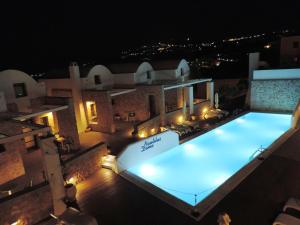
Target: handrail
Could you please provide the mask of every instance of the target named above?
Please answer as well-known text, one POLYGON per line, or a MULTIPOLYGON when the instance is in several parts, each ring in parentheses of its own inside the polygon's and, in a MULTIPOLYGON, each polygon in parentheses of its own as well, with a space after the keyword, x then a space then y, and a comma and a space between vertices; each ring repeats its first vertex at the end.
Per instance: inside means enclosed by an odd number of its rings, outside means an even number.
POLYGON ((256 153, 259 152, 261 153, 266 149, 262 147, 262 145, 249 157, 249 161, 250 160, 254 159, 256 153))

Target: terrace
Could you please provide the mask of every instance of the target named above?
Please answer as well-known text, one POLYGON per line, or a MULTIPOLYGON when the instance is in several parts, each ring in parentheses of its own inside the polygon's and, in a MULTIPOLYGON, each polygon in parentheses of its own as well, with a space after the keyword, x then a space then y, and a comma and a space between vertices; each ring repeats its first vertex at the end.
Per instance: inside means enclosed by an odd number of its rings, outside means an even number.
POLYGON ((98 222, 106 225, 113 224, 128 224, 132 225, 141 223, 146 224, 215 224, 219 213, 224 211, 228 213, 232 219, 232 223, 237 224, 251 225, 256 224, 264 225, 271 224, 277 215, 281 212, 284 202, 290 197, 300 197, 300 175, 298 172, 300 169, 300 158, 297 147, 300 143, 300 132, 298 129, 292 136, 277 149, 253 172, 246 178, 230 193, 205 215, 202 220, 198 223, 155 197, 107 169, 102 169, 87 180, 78 185, 78 198, 80 207, 83 211, 96 217, 98 222), (117 210, 119 216, 114 216, 117 210), (130 201, 130 207, 127 206, 130 201))

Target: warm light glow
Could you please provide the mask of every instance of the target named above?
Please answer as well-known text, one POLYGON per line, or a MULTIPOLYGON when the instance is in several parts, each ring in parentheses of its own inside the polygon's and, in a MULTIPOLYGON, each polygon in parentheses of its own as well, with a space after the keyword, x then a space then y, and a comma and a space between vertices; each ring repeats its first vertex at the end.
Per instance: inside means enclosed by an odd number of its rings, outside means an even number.
POLYGON ((91 124, 97 124, 97 112, 96 105, 94 101, 86 101, 86 106, 87 112, 88 122, 91 124))
POLYGON ((76 185, 77 181, 76 177, 73 177, 69 178, 66 182, 67 184, 71 184, 76 185))
POLYGON ((183 123, 184 119, 182 115, 177 118, 178 123, 183 123))
POLYGON ((167 130, 168 129, 164 127, 160 127, 160 131, 162 132, 167 130))
POLYGON ((144 131, 140 131, 142 132, 139 132, 138 136, 141 138, 145 138, 146 136, 146 132, 144 131))
POLYGON ((208 108, 204 107, 206 108, 203 108, 202 113, 203 114, 204 114, 208 112, 208 108))
POLYGON ((266 49, 267 49, 271 48, 271 44, 268 44, 263 47, 266 49))
POLYGON ((156 133, 156 129, 154 128, 151 129, 151 134, 155 134, 156 133))
POLYGON ((156 170, 154 166, 147 164, 143 165, 142 165, 140 169, 141 175, 144 176, 154 176, 156 174, 156 170))
POLYGON ((12 225, 24 225, 24 222, 20 219, 17 220, 17 221, 11 224, 12 225))
POLYGON ((89 106, 91 106, 89 105, 96 103, 93 101, 86 101, 86 105, 89 106))

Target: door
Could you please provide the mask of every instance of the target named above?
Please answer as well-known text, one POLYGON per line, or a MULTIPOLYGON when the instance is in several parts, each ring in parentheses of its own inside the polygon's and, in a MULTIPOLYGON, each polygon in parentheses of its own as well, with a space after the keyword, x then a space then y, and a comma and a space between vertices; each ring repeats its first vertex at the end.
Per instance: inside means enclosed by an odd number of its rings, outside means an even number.
POLYGON ((149 107, 150 117, 154 117, 156 115, 156 111, 155 96, 153 95, 149 95, 149 107))

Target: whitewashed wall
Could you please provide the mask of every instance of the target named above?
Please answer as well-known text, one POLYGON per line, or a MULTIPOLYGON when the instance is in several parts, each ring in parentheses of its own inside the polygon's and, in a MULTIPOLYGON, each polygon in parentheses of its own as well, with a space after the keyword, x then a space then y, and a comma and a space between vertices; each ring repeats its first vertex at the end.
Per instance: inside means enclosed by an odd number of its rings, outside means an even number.
POLYGON ((117 160, 118 172, 122 172, 122 171, 127 169, 157 155, 169 150, 179 145, 179 138, 178 134, 172 131, 167 131, 144 139, 138 142, 131 144, 121 153, 118 155, 117 160))
POLYGON ((1 72, 0 73, 0 92, 3 92, 7 103, 9 104, 14 103, 16 103, 18 107, 18 110, 21 111, 25 112, 29 111, 30 103, 30 99, 41 97, 46 95, 46 91, 45 84, 43 83, 37 83, 32 77, 25 73, 21 71, 15 70, 6 70, 1 72), (16 98, 14 89, 13 85, 16 83, 25 83, 27 94, 27 96, 18 98, 16 98))
POLYGON ((101 89, 110 88, 113 86, 114 82, 113 76, 109 69, 106 67, 102 65, 96 65, 90 70, 86 78, 81 78, 81 85, 82 89, 95 89, 93 88, 101 89), (95 84, 95 76, 98 76, 96 75, 100 76, 101 82, 101 84, 95 84))

